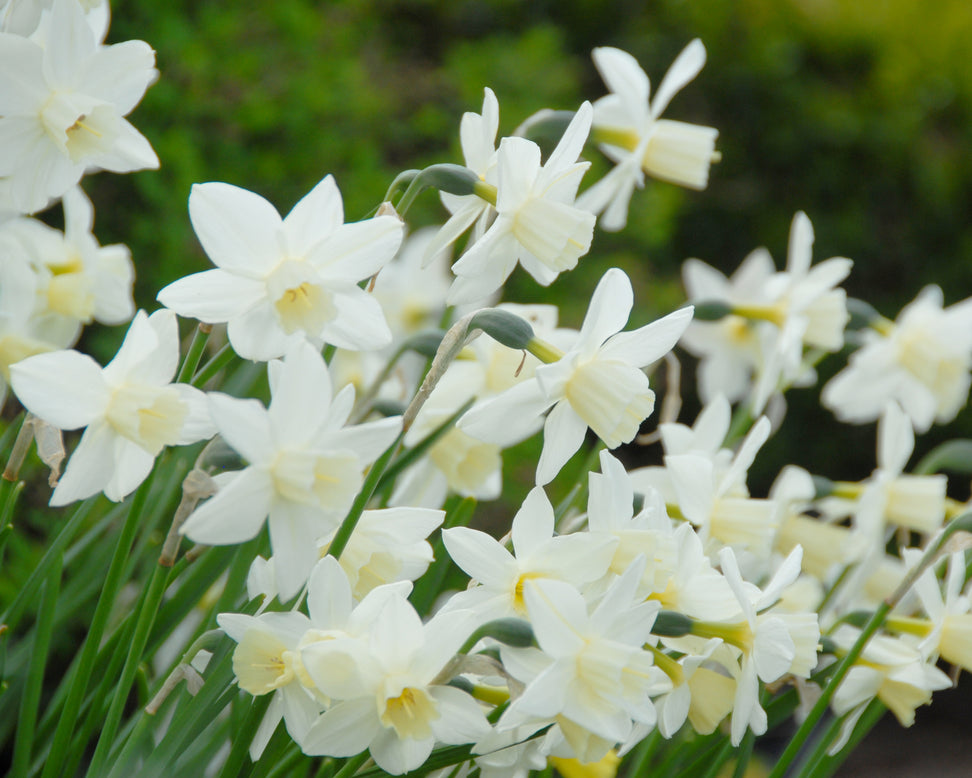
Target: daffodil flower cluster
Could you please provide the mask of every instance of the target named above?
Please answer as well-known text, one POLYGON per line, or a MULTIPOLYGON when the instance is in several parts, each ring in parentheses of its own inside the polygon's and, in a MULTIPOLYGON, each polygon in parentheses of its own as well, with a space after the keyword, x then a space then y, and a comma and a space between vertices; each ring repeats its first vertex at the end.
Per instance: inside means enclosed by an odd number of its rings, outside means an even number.
MULTIPOLYGON (((133 654, 112 656, 130 687, 165 598, 167 620, 191 587, 210 610, 170 637, 168 651, 183 652, 149 708, 157 711, 182 677, 218 685, 219 670, 196 669, 199 640, 219 642, 215 662, 240 690, 218 688, 200 719, 256 697, 242 731, 215 735, 211 771, 231 771, 235 757, 259 760, 286 736, 327 775, 349 775, 368 760, 392 775, 435 764, 492 776, 524 775, 547 766, 613 769, 630 751, 721 732, 726 754, 770 729, 769 709, 826 704, 841 721, 840 735, 821 746, 839 752, 876 698, 904 725, 950 681, 938 662, 972 671, 972 600, 962 546, 951 545, 945 571, 930 556, 967 508, 949 497, 949 479, 926 461, 909 470, 917 433, 952 419, 967 402, 972 368, 971 302, 944 307, 942 291, 930 286, 894 322, 849 303, 841 287, 852 261, 838 256, 812 265, 813 228, 803 212, 793 217, 785 270, 758 248, 730 278, 699 260, 687 260, 683 271, 689 304, 647 322, 624 269, 603 269, 578 329, 563 325, 557 306, 498 301, 517 266, 544 288, 588 258, 596 229, 622 229, 631 199, 650 177, 696 190, 707 186, 718 131, 661 117, 674 96, 700 73, 707 54, 698 39, 687 45, 651 96, 648 77, 630 54, 610 47, 592 53, 609 93, 563 114, 544 110, 520 125, 523 135, 499 137, 499 98, 487 87, 480 113, 466 112, 459 125, 464 163, 407 172, 369 218, 346 224, 339 184, 328 174, 285 215, 260 194, 221 182, 196 183, 188 195, 188 218, 211 264, 159 290, 160 310, 134 312, 132 260, 124 246, 100 246, 92 233, 94 210, 77 183, 91 169, 125 172, 159 164, 147 142, 125 118, 156 76, 153 51, 140 40, 106 46, 107 4, 55 1, 7 4, 0 17, 0 122, 0 374, 47 433, 83 431, 49 500, 56 507, 103 494, 113 502, 162 494, 154 472, 189 473, 155 574, 121 640, 102 640, 108 611, 102 609, 64 709, 77 716, 97 652, 130 641, 133 654), (815 365, 849 346, 858 346, 821 396, 842 421, 878 423, 874 471, 858 482, 783 464, 768 495, 751 486, 749 472, 782 422, 786 391, 816 383, 815 365), (698 416, 679 421, 677 371, 669 367, 663 414, 656 414, 655 369, 680 346, 698 359, 698 416), (124 342, 107 366, 73 349, 83 325, 128 323, 124 342), (409 234, 408 207, 431 180, 448 214, 441 226, 409 234), (530 485, 503 482, 504 451, 539 434, 538 457, 518 462, 530 485), (62 199, 66 229, 56 231, 29 215, 62 199), (525 135, 543 123, 562 130, 549 155, 525 135), (584 149, 602 152, 615 167, 591 184, 584 149), (201 324, 180 370, 179 316, 201 324), (501 497, 488 533, 474 506, 501 497), (658 442, 656 456, 629 467, 636 446, 658 442), (202 368, 203 340, 228 342, 202 368), (235 561, 225 563, 213 546, 238 546, 235 561), (204 620, 219 630, 187 637, 204 620)), ((136 769, 152 763, 144 723, 119 728, 128 687, 109 706, 105 739, 121 731, 125 746, 96 745, 92 770, 120 752, 136 769)), ((128 547, 120 546, 104 595, 110 608, 128 547)), ((173 716, 153 732, 164 745, 181 720, 173 716)), ((67 722, 45 755, 62 758, 67 722)))

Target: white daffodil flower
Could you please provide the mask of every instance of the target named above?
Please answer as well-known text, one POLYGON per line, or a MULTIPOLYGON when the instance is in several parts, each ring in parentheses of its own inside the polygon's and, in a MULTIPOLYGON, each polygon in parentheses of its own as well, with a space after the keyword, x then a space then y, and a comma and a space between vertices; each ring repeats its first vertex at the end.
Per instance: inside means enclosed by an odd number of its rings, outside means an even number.
POLYGON ((76 184, 87 170, 95 168, 123 172, 158 167, 159 161, 147 140, 123 117, 132 111, 157 75, 154 51, 143 41, 129 41, 103 47, 87 20, 81 3, 74 0, 55 0, 49 12, 43 13, 38 28, 28 37, 0 32, 0 72, 5 73, 0 94, 0 205, 25 213, 38 211, 76 184))
POLYGON ((694 189, 704 189, 707 185, 710 165, 715 157, 714 149, 718 131, 713 128, 659 118, 675 94, 697 75, 705 63, 706 53, 702 42, 696 38, 683 50, 665 75, 653 99, 649 102, 650 85, 648 77, 631 54, 609 47, 596 48, 592 53, 594 63, 611 93, 595 102, 592 136, 602 150, 616 165, 605 177, 581 194, 577 205, 601 215, 600 226, 607 231, 617 231, 625 227, 629 202, 634 189, 644 187, 644 174, 694 189))
POLYGON ((338 638, 315 642, 302 649, 304 666, 318 689, 336 702, 314 723, 300 745, 305 754, 350 757, 368 748, 379 768, 396 775, 415 769, 426 761, 436 742, 455 744, 476 742, 491 730, 478 702, 461 690, 438 681, 437 677, 471 632, 473 622, 466 611, 440 613, 424 625, 406 598, 399 596, 386 598, 379 612, 372 614, 372 627, 366 638, 338 638))
POLYGON ((734 643, 742 652, 731 721, 731 740, 734 746, 739 744, 747 728, 759 735, 766 731, 767 718, 759 702, 758 679, 768 683, 776 680, 788 672, 807 678, 816 663, 816 649, 820 634, 815 614, 806 614, 806 618, 795 618, 796 614, 763 612, 776 602, 782 593, 799 575, 802 550, 798 547, 787 557, 765 589, 754 597, 752 584, 746 585, 741 576, 732 549, 726 546, 719 555, 723 573, 736 598, 745 620, 734 643))
POLYGON ((777 505, 771 500, 750 498, 746 483, 746 475, 758 451, 768 438, 771 424, 766 417, 761 417, 747 435, 728 467, 723 467, 724 459, 690 453, 665 456, 665 467, 671 479, 682 515, 697 528, 704 543, 714 539, 721 543, 745 546, 764 558, 768 556, 777 519, 777 505))
POLYGON ((189 197, 189 211, 194 230, 216 269, 190 275, 165 287, 158 295, 159 302, 181 314, 208 323, 227 322, 229 342, 240 356, 261 361, 282 356, 294 341, 306 339, 317 346, 327 343, 353 350, 382 348, 393 340, 378 302, 357 284, 375 273, 394 256, 403 238, 403 225, 396 216, 384 215, 345 225, 341 195, 331 175, 326 177, 282 219, 274 207, 257 194, 223 183, 195 184, 189 197))
POLYGON ((79 187, 72 187, 63 196, 65 228, 63 233, 31 218, 14 219, 0 226, 0 240, 26 259, 37 274, 38 303, 36 312, 38 329, 65 348, 75 342, 82 326, 95 321, 111 325, 129 322, 135 311, 132 295, 134 268, 128 247, 120 244, 101 247, 92 233, 94 211, 90 201, 79 187))
MULTIPOLYGON (((355 599, 360 600, 370 591, 381 585, 402 581, 413 581, 423 575, 434 558, 432 548, 426 539, 428 535, 441 525, 445 515, 443 511, 417 507, 398 507, 385 509, 364 511, 340 557, 340 564, 348 578, 355 599)), ((319 540, 324 553, 334 535, 330 533, 319 540)))
MULTIPOLYGON (((759 328, 772 326, 768 322, 751 320, 737 314, 729 314, 716 321, 694 320, 684 334, 681 345, 700 360, 697 372, 699 397, 707 403, 722 393, 731 403, 743 399, 750 390, 753 375, 763 360, 759 328)), ((687 259, 682 268, 683 282, 689 302, 723 302, 731 307, 765 305, 770 302, 766 295, 766 284, 776 271, 769 252, 761 248, 750 253, 729 278, 699 259, 687 259)))
POLYGON ((316 541, 336 527, 351 505, 363 481, 362 471, 389 446, 401 428, 400 416, 345 428, 354 401, 354 389, 348 386, 334 397, 327 367, 319 353, 304 341, 293 346, 282 363, 270 363, 272 400, 268 409, 255 400, 242 400, 218 393, 209 394, 210 413, 221 436, 250 464, 243 470, 217 477, 220 488, 216 495, 199 506, 188 518, 180 531, 195 542, 217 545, 241 543, 255 536, 268 518, 279 595, 284 601, 294 596, 307 579, 319 557, 316 541))
MULTIPOLYGON (((36 312, 38 296, 38 281, 37 274, 26 260, 11 252, 0 264, 0 406, 2 406, 7 393, 11 365, 31 356, 58 349, 71 345, 71 340, 58 340, 51 336, 64 334, 38 330, 36 312)), ((0 251, 6 250, 4 246, 0 246, 0 251)))
POLYGON ((786 269, 769 279, 766 286, 766 295, 773 301, 769 307, 747 309, 746 313, 756 318, 764 318, 775 326, 773 337, 769 339, 756 384, 752 405, 754 413, 762 412, 770 396, 781 388, 812 383, 816 374, 803 364, 804 347, 830 352, 839 351, 843 346, 843 331, 849 319, 846 303, 846 291, 835 287, 849 274, 853 263, 847 258, 833 257, 811 266, 812 249, 814 238, 812 224, 804 212, 797 212, 791 222, 786 269))
MULTIPOLYGON (((28 37, 35 32, 45 11, 49 13, 55 0, 4 0, 0 5, 0 31, 28 37)), ((110 19, 109 0, 80 0, 79 4, 82 8, 89 25, 98 41, 103 42, 108 30, 110 19)))
POLYGON ((443 542, 452 560, 478 584, 452 597, 446 607, 450 609, 462 608, 474 611, 482 622, 505 617, 523 617, 527 613, 524 595, 526 582, 541 579, 565 581, 579 587, 600 579, 607 572, 618 539, 606 535, 596 536, 585 532, 554 536, 554 511, 542 488, 536 486, 528 495, 514 517, 512 525, 513 554, 486 533, 464 527, 456 527, 442 531, 443 542))
POLYGON ((108 498, 119 502, 147 477, 157 456, 165 446, 190 444, 215 434, 206 409, 205 396, 198 390, 186 384, 171 384, 179 361, 179 339, 176 318, 171 311, 160 310, 148 316, 142 311, 137 313, 115 358, 103 369, 90 357, 72 350, 39 354, 11 366, 11 386, 30 413, 63 430, 86 429, 51 497, 51 505, 63 505, 103 491, 108 498))
POLYGON ((562 272, 573 268, 590 247, 595 220, 594 215, 574 205, 577 189, 589 162, 576 162, 588 135, 592 113, 591 105, 585 102, 575 115, 557 146, 545 163, 541 166, 541 150, 535 143, 524 138, 514 137, 503 138, 497 150, 495 200, 496 218, 480 239, 475 241, 452 267, 456 276, 447 299, 450 305, 482 299, 502 286, 518 262, 541 285, 547 286, 562 272))
MULTIPOLYGON (((891 711, 902 726, 909 727, 914 723, 916 707, 931 703, 933 691, 949 688, 953 683, 944 673, 925 661, 917 650, 899 639, 884 635, 876 635, 867 642, 857 662, 849 671, 832 697, 831 708, 838 717, 846 716, 842 724, 840 734, 828 751, 832 755, 840 751, 848 741, 857 722, 870 701, 876 697, 891 711)), ((847 625, 840 625, 830 636, 845 653, 856 641, 861 631, 847 625)))
POLYGON ((822 403, 842 421, 853 423, 866 423, 879 418, 889 400, 896 400, 911 420, 916 431, 925 432, 935 423, 949 423, 967 402, 971 380, 972 354, 972 297, 943 309, 943 292, 938 286, 928 286, 901 311, 895 322, 883 320, 863 334, 863 346, 851 355, 848 366, 826 384, 821 395, 822 403))
MULTIPOLYGON (((460 125, 460 139, 466 168, 472 171, 483 182, 496 187, 496 156, 495 141, 498 129, 499 115, 498 102, 492 90, 487 87, 484 91, 484 99, 481 114, 467 112, 463 114, 460 125)), ((425 248, 423 265, 430 263, 433 257, 455 243, 462 234, 472 227, 470 242, 474 243, 482 238, 497 213, 493 204, 477 195, 458 195, 442 192, 439 197, 452 216, 438 230, 425 248)))
POLYGON ((509 673, 526 685, 522 694, 512 701, 496 726, 500 731, 529 726, 537 730, 553 722, 573 751, 573 756, 584 762, 600 760, 612 745, 626 740, 636 722, 652 726, 657 719, 650 696, 672 689, 667 676, 653 664, 652 654, 644 649, 659 608, 656 602, 646 602, 636 594, 645 561, 643 557, 622 576, 618 578, 590 614, 582 594, 566 582, 542 579, 528 581, 524 588, 527 610, 540 649, 500 647, 503 663, 509 673))
MULTIPOLYGON (((928 569, 916 583, 915 588, 924 610, 931 622, 922 622, 917 619, 899 619, 892 615, 889 620, 889 628, 916 635, 920 638, 917 647, 924 657, 934 659, 940 656, 948 662, 972 673, 972 600, 968 593, 962 593, 965 586, 965 554, 957 551, 949 556, 948 570, 944 582, 944 594, 933 569, 928 569)), ((912 566, 917 564, 921 551, 908 549, 905 553, 905 560, 912 566)))
POLYGON ((480 440, 498 441, 520 430, 527 430, 549 408, 553 407, 544 424, 544 443, 535 480, 539 486, 548 483, 582 444, 587 428, 592 429, 611 449, 631 441, 637 433, 641 423, 654 409, 654 396, 643 368, 659 359, 672 348, 690 322, 693 308, 687 307, 634 331, 620 332, 627 320, 633 303, 633 293, 628 276, 618 269, 611 269, 602 278, 594 292, 585 320, 573 346, 561 355, 544 343, 544 353, 552 362, 536 368, 534 377, 472 408, 459 422, 459 427, 480 440))
POLYGON ((284 720, 288 733, 299 743, 325 706, 300 679, 306 674, 302 667, 298 645, 312 625, 311 620, 301 612, 266 612, 256 616, 233 613, 222 613, 216 618, 220 628, 238 644, 233 653, 233 668, 239 688, 254 696, 272 693, 273 697, 250 746, 250 756, 255 761, 259 758, 280 720, 284 720))

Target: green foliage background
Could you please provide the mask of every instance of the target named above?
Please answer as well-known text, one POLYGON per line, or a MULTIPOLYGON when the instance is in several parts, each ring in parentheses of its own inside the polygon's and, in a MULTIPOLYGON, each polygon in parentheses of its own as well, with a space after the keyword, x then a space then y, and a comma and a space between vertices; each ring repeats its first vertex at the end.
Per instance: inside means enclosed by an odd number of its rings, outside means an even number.
MULTIPOLYGON (((462 111, 480 109, 484 84, 495 90, 501 106, 501 135, 541 107, 568 109, 604 93, 588 55, 595 45, 616 45, 636 55, 655 85, 686 42, 700 36, 708 49, 708 66, 669 108, 668 117, 719 127, 722 163, 714 167, 709 189, 699 194, 656 182, 634 197, 629 229, 621 235, 597 234, 590 256, 547 291, 516 273, 509 295, 525 302, 552 298, 565 306, 564 322, 578 324, 590 289, 607 266, 620 265, 632 275, 640 308, 632 319, 640 323, 681 303, 679 266, 686 257, 697 256, 729 273, 754 247, 766 244, 782 266, 793 212, 805 209, 817 230, 815 257, 849 256, 856 264, 846 288, 892 317, 926 282, 942 284, 949 304, 972 293, 972 154, 972 71, 967 66, 967 42, 972 35, 972 6, 962 0, 941 0, 932 11, 908 0, 850 3, 827 0, 709 0, 515 2, 511 0, 363 0, 323 3, 294 0, 201 3, 176 0, 116 4, 109 41, 143 37, 157 49, 161 77, 132 117, 162 158, 162 171, 90 178, 85 183, 97 206, 97 229, 103 242, 124 241, 131 245, 138 267, 137 300, 152 309, 158 288, 182 275, 209 267, 187 222, 186 201, 192 182, 222 180, 260 192, 285 212, 327 172, 336 175, 350 220, 365 216, 400 169, 459 160, 458 124, 462 111)), ((873 465, 874 429, 832 426, 810 443, 800 434, 775 439, 776 461, 831 462, 842 477, 863 476, 873 465)), ((443 217, 433 194, 426 194, 415 214, 429 224, 443 217)), ((791 414, 810 413, 817 392, 791 392, 791 414)), ((110 337, 90 344, 106 358, 116 343, 110 337)))

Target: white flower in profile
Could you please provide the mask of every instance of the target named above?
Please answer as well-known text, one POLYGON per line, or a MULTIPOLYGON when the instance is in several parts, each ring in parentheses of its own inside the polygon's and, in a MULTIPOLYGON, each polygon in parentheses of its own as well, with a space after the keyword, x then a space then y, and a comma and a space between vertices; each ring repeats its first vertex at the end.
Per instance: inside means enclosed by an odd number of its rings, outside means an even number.
POLYGON ((63 233, 31 218, 17 218, 0 226, 0 240, 11 246, 28 261, 37 274, 38 297, 36 326, 47 338, 66 346, 74 343, 82 326, 95 321, 111 325, 120 324, 130 320, 135 311, 132 296, 134 268, 128 248, 121 244, 100 247, 92 232, 94 211, 91 203, 79 187, 73 187, 63 195, 65 229, 63 233))
POLYGON ((815 378, 814 372, 803 364, 804 347, 830 352, 840 351, 844 344, 843 333, 849 318, 846 303, 846 291, 835 287, 850 273, 853 262, 845 257, 833 257, 818 263, 811 268, 812 249, 814 238, 812 224, 804 212, 797 212, 791 223, 786 270, 775 275, 767 282, 766 294, 773 301, 769 307, 748 309, 745 314, 767 319, 777 328, 760 368, 752 405, 754 413, 761 412, 770 396, 781 388, 812 383, 815 378))
POLYGON ((714 149, 718 131, 713 128, 659 118, 675 94, 697 75, 705 63, 706 53, 702 42, 696 38, 681 52, 664 77, 653 99, 649 103, 650 85, 648 77, 631 54, 609 47, 596 48, 592 53, 594 63, 611 93, 595 102, 592 138, 616 165, 605 177, 581 194, 577 204, 601 216, 600 225, 604 230, 617 231, 625 227, 629 202, 634 188, 644 188, 645 174, 694 189, 703 189, 707 186, 709 167, 715 156, 714 149))
POLYGON ((254 616, 237 613, 220 613, 217 618, 218 626, 237 644, 233 654, 233 668, 239 687, 253 696, 274 695, 250 745, 250 756, 255 760, 260 757, 271 735, 282 717, 291 736, 298 742, 306 733, 324 706, 301 681, 301 676, 306 675, 300 662, 299 643, 312 625, 311 620, 301 612, 267 612, 254 616))
MULTIPOLYGON (((744 398, 752 385, 752 376, 762 362, 762 352, 758 328, 771 326, 768 322, 751 320, 731 313, 715 321, 694 320, 684 334, 681 344, 687 351, 700 359, 697 374, 700 399, 707 403, 721 393, 732 403, 744 398)), ((687 259, 682 268, 683 281, 689 302, 722 302, 731 307, 767 304, 766 284, 776 271, 769 251, 761 248, 750 253, 729 278, 699 259, 687 259)))
POLYGON ((518 263, 541 285, 547 286, 562 272, 573 268, 590 247, 595 219, 592 214, 577 207, 574 202, 579 184, 590 163, 577 161, 589 132, 592 110, 589 103, 584 103, 576 113, 550 157, 541 166, 541 151, 538 145, 520 136, 503 138, 497 151, 496 188, 484 185, 483 190, 494 189, 496 218, 480 239, 475 241, 452 267, 456 277, 447 299, 450 304, 466 303, 483 298, 501 287, 518 263))
POLYGON ((816 648, 820 634, 815 614, 789 614, 766 611, 779 599, 781 592, 799 576, 802 551, 798 546, 787 558, 762 593, 742 580, 732 548, 726 547, 719 554, 722 571, 736 598, 745 620, 733 642, 742 652, 731 722, 731 740, 734 746, 739 744, 748 727, 758 736, 766 731, 767 717, 759 702, 758 679, 769 684, 789 672, 802 677, 808 677, 816 662, 816 648))
POLYGON ((400 416, 345 428, 354 400, 354 389, 349 386, 332 398, 331 382, 324 359, 308 344, 301 341, 291 348, 282 363, 270 362, 271 403, 268 409, 256 400, 244 400, 213 392, 208 397, 213 421, 226 442, 249 463, 246 469, 216 477, 220 487, 216 495, 200 505, 188 518, 180 531, 195 542, 217 545, 241 543, 257 535, 267 518, 280 599, 288 600, 303 586, 319 557, 316 540, 334 529, 349 508, 363 481, 362 471, 384 451, 400 430, 400 416))
POLYGON ((227 322, 229 342, 240 356, 258 361, 281 357, 295 340, 307 340, 317 346, 327 343, 351 350, 376 349, 391 344, 392 336, 377 300, 357 285, 393 258, 403 238, 403 223, 394 215, 384 215, 345 225, 341 195, 332 177, 328 175, 282 219, 276 209, 260 195, 223 183, 194 184, 189 199, 190 218, 198 238, 216 269, 193 274, 168 285, 157 295, 160 302, 182 315, 210 323, 227 322))
POLYGON ((396 775, 415 769, 425 762, 436 743, 457 744, 476 742, 491 730, 479 704, 470 695, 437 679, 469 635, 473 625, 467 612, 457 611, 437 614, 424 626, 411 604, 402 596, 388 596, 379 611, 371 615, 372 628, 366 636, 316 641, 302 649, 304 666, 317 688, 336 702, 314 723, 300 744, 306 755, 353 756, 368 748, 379 768, 396 775))
POLYGON ((863 334, 863 345, 851 355, 848 365, 824 387, 821 397, 824 405, 835 413, 842 422, 866 423, 879 418, 889 400, 895 400, 909 417, 916 431, 925 432, 935 423, 945 423, 952 420, 968 400, 972 362, 972 297, 943 309, 943 292, 938 286, 927 286, 900 313, 894 323, 883 319, 863 334))
POLYGON ((186 384, 171 384, 179 361, 179 340, 176 316, 169 311, 160 310, 148 316, 142 311, 137 313, 115 358, 103 369, 91 357, 72 350, 36 355, 11 366, 11 384, 21 402, 34 415, 63 430, 86 429, 51 497, 51 505, 63 505, 103 491, 108 498, 119 502, 147 477, 157 456, 165 446, 189 444, 211 436, 215 432, 206 409, 205 396, 198 390, 186 384))
MULTIPOLYGON (((499 115, 498 102, 492 90, 486 87, 481 114, 465 112, 460 123, 460 138, 465 164, 481 181, 492 186, 496 186, 496 157, 495 140, 498 129, 499 115)), ((440 197, 451 216, 438 230, 426 247, 424 253, 424 264, 428 264, 434 256, 453 244, 465 232, 473 226, 470 242, 474 243, 481 238, 497 213, 493 204, 475 194, 467 195, 458 195, 442 192, 440 197)))
POLYGON ((624 272, 614 267, 605 273, 594 292, 585 320, 574 344, 565 354, 544 343, 539 350, 551 363, 536 367, 535 376, 472 408, 459 422, 460 428, 477 438, 488 441, 497 440, 530 428, 547 409, 553 407, 544 424, 544 444, 537 470, 537 485, 549 483, 582 444, 587 428, 592 429, 610 449, 631 441, 637 433, 641 423, 654 409, 654 395, 643 369, 671 350, 691 320, 693 308, 687 307, 631 332, 619 332, 627 321, 633 302, 633 294, 630 281, 624 272))
MULTIPOLYGON (((943 672, 924 660, 920 652, 900 639, 885 635, 875 635, 865 645, 858 660, 851 668, 832 697, 831 708, 837 717, 845 717, 838 737, 827 752, 834 755, 844 747, 868 704, 876 697, 893 713, 901 726, 909 727, 914 723, 916 707, 931 703, 932 692, 951 687, 953 682, 943 672)), ((843 623, 830 634, 836 643, 845 653, 855 643, 861 631, 843 623)))
POLYGON ((121 172, 158 167, 158 160, 147 140, 123 117, 132 111, 157 75, 154 51, 143 41, 129 41, 103 47, 87 20, 81 3, 74 0, 55 0, 49 12, 43 14, 38 27, 29 38, 11 33, 0 33, 0 71, 5 74, 0 91, 0 204, 11 205, 21 213, 39 210, 74 186, 87 170, 95 168, 121 172))

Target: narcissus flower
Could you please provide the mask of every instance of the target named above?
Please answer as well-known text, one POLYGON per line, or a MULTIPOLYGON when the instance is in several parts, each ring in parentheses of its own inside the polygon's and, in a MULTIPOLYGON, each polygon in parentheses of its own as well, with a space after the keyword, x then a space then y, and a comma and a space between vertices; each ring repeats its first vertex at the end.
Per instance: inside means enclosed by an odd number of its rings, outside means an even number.
POLYGON ((5 74, 0 92, 0 205, 25 213, 41 209, 78 182, 87 169, 96 168, 119 172, 158 167, 158 160, 147 140, 123 117, 133 110, 157 75, 154 51, 143 41, 130 41, 102 47, 79 2, 72 0, 55 0, 49 13, 42 16, 39 27, 29 38, 9 33, 0 33, 0 70, 5 74))
POLYGON ((386 598, 380 611, 373 614, 373 629, 361 639, 350 637, 313 642, 302 649, 303 663, 317 688, 336 702, 312 725, 301 745, 304 752, 311 755, 352 756, 368 748, 377 765, 390 774, 400 774, 419 767, 428 758, 436 741, 451 744, 476 742, 491 730, 479 704, 468 694, 437 679, 440 673, 471 632, 472 623, 464 611, 442 612, 423 625, 414 609, 403 596, 386 598))
POLYGON ((189 444, 211 436, 214 430, 208 414, 204 394, 189 385, 170 383, 178 367, 179 345, 176 317, 172 312, 162 310, 148 316, 141 310, 136 316, 116 357, 103 369, 91 357, 72 350, 39 354, 11 366, 11 385, 24 406, 41 419, 64 430, 87 428, 52 496, 51 505, 63 505, 103 491, 109 499, 120 501, 147 477, 157 456, 165 446, 189 444))
POLYGON ((687 307, 632 332, 621 332, 633 304, 633 294, 629 278, 620 269, 611 269, 604 275, 593 294, 588 312, 574 345, 564 354, 546 344, 535 343, 527 348, 548 363, 536 368, 534 377, 471 409, 459 422, 460 428, 479 439, 498 442, 511 436, 515 430, 526 430, 549 408, 553 407, 544 424, 544 445, 537 471, 537 485, 551 481, 581 445, 587 429, 591 429, 611 448, 631 441, 637 433, 641 423, 654 409, 654 396, 643 368, 659 359, 672 348, 691 320, 693 308, 687 307))
POLYGON ((217 268, 188 276, 162 289, 157 299, 181 315, 209 323, 227 322, 229 342, 240 356, 260 361, 282 356, 294 341, 306 339, 317 346, 327 343, 352 350, 375 349, 388 345, 393 338, 376 299, 358 286, 358 282, 375 274, 397 251, 403 237, 403 224, 396 216, 386 215, 344 225, 342 198, 332 177, 327 176, 282 219, 274 207, 257 194, 223 183, 194 184, 189 200, 190 218, 201 244, 217 268))
POLYGON ((707 187, 709 168, 715 156, 714 147, 719 132, 713 128, 659 118, 675 94, 697 75, 705 63, 706 52, 702 43, 697 38, 683 50, 664 77, 653 99, 649 102, 650 85, 648 77, 631 54, 609 47, 595 48, 592 54, 594 62, 611 93, 595 102, 592 138, 616 165, 605 177, 584 192, 578 199, 578 205, 601 215, 601 228, 616 232, 625 226, 629 202, 634 188, 643 188, 646 175, 695 189, 707 187))
POLYGON ((316 540, 335 529, 361 487, 363 470, 393 441, 401 426, 400 416, 345 428, 354 400, 354 388, 349 386, 332 398, 331 382, 324 360, 309 344, 297 343, 281 363, 270 363, 272 400, 269 409, 254 400, 242 400, 218 393, 209 394, 209 407, 216 426, 226 442, 250 463, 244 470, 216 477, 220 487, 216 495, 201 505, 188 518, 180 531, 192 540, 212 545, 241 543, 255 536, 268 518, 278 588, 281 600, 292 598, 307 579, 319 557, 316 540))
POLYGON ((821 397, 823 404, 845 422, 864 423, 877 419, 883 411, 888 400, 896 400, 911 420, 916 431, 925 432, 935 423, 945 423, 952 420, 968 400, 972 362, 972 297, 943 309, 943 292, 938 286, 928 286, 901 311, 895 322, 879 319, 872 328, 864 333, 862 347, 851 355, 848 365, 824 387, 821 397))
POLYGON ((590 127, 591 107, 587 102, 580 108, 555 149, 545 163, 541 165, 541 150, 535 143, 524 138, 508 137, 501 140, 497 153, 496 185, 494 191, 496 219, 482 237, 473 244, 452 267, 457 277, 449 293, 448 303, 455 304, 481 299, 502 286, 518 262, 540 284, 547 286, 562 272, 573 268, 590 247, 595 219, 592 214, 577 207, 574 202, 581 179, 590 163, 577 161, 590 127))

